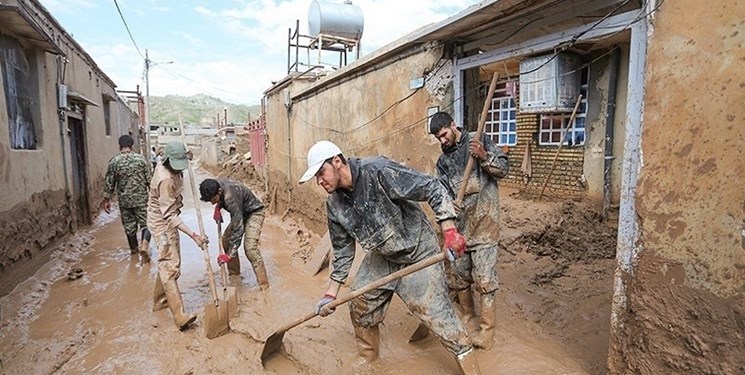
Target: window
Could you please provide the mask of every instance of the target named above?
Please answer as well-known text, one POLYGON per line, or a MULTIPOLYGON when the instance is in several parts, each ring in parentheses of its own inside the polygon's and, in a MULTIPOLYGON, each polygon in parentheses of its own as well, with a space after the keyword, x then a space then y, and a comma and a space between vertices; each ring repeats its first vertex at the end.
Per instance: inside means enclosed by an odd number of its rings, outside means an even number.
POLYGON ((12 149, 37 149, 37 138, 32 111, 35 105, 38 105, 36 85, 36 79, 33 75, 35 65, 29 54, 21 45, 18 40, 4 35, 0 35, 0 64, 2 68, 3 82, 8 118, 10 144, 12 149))
POLYGON ((110 137, 111 133, 111 125, 110 110, 111 102, 108 97, 104 96, 103 96, 102 100, 103 108, 104 119, 105 131, 105 135, 110 137))
MULTIPOLYGON (((564 141, 564 146, 580 146, 585 144, 586 134, 587 94, 588 92, 589 70, 586 66, 581 73, 581 82, 580 91, 582 99, 575 118, 574 123, 569 125, 564 141)), ((564 113, 560 114, 545 114, 540 116, 540 124, 539 145, 560 145, 562 130, 567 127, 567 123, 571 117, 571 113, 564 113)))
POLYGON ((487 117, 484 127, 485 134, 489 135, 495 143, 500 146, 505 145, 513 146, 517 144, 516 119, 516 103, 507 84, 504 83, 497 86, 487 117))

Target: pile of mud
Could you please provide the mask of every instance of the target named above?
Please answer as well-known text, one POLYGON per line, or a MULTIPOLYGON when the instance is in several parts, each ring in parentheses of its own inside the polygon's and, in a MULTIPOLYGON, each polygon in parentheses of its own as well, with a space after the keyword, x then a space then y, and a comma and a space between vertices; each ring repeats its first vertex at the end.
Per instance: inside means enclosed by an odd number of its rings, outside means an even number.
MULTIPOLYGON (((261 197, 265 196, 265 183, 262 177, 256 172, 255 168, 251 162, 250 154, 237 154, 218 167, 212 167, 205 165, 200 166, 219 178, 226 178, 241 182, 247 186, 257 195, 261 197)), ((265 206, 268 202, 264 201, 265 206)))

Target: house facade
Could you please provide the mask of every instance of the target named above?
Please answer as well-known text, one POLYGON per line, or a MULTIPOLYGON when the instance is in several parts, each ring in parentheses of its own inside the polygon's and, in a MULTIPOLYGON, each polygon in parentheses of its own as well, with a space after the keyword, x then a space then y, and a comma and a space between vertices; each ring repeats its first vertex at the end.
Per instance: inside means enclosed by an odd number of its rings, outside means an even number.
POLYGON ((338 144, 347 156, 383 155, 430 174, 440 153, 438 142, 427 131, 428 116, 444 109, 465 129, 475 131, 492 75, 498 73, 498 85, 489 107, 485 131, 509 155, 510 175, 501 183, 516 188, 527 198, 580 199, 596 202, 605 214, 611 206, 619 205, 619 227, 608 367, 611 373, 687 373, 691 369, 708 369, 715 373, 737 373, 745 350, 740 336, 745 314, 745 205, 742 144, 745 139, 742 86, 745 79, 742 65, 744 8, 732 0, 709 4, 686 0, 637 2, 606 0, 572 0, 564 1, 483 1, 444 21, 422 28, 334 72, 324 72, 321 67, 290 74, 265 91, 266 152, 264 169, 270 194, 279 212, 294 211, 303 217, 307 226, 322 233, 325 227, 325 192, 314 184, 296 184, 306 167, 306 152, 315 141, 326 138, 338 144), (581 101, 570 123, 577 98, 581 101))
POLYGON ((0 278, 15 272, 22 272, 23 266, 33 259, 45 256, 43 249, 55 240, 92 222, 102 198, 103 181, 108 161, 118 150, 118 136, 132 133, 137 142, 139 118, 116 93, 116 85, 40 3, 32 0, 14 0, 0 4, 0 117, 0 181, 3 193, 0 202, 0 278))

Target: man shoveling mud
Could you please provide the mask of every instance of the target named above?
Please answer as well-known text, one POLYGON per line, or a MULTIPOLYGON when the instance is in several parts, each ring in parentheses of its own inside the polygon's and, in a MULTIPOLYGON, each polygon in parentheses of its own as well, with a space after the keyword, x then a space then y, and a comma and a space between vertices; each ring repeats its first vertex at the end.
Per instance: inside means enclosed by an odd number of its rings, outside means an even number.
MULTIPOLYGON (((465 240, 456 229, 453 220, 456 216, 452 201, 445 187, 436 179, 381 157, 365 158, 345 158, 338 146, 328 141, 320 141, 308 150, 308 168, 299 182, 303 183, 313 178, 328 192, 327 205, 329 231, 333 247, 333 268, 328 289, 316 307, 318 315, 326 316, 334 312, 325 305, 335 300, 341 286, 345 282, 355 255, 355 241, 359 242, 366 253, 351 288, 355 289, 440 252, 434 230, 416 201, 428 201, 443 229, 445 249, 449 248, 461 255, 465 249, 465 240)), ((455 356, 464 374, 478 373, 475 355, 464 325, 458 319, 447 295, 447 287, 442 263, 438 263, 350 301, 350 313, 362 365, 379 357, 379 325, 383 320, 394 293, 398 294, 408 307, 440 340, 443 345, 455 356)))
POLYGON ((225 208, 230 214, 231 221, 223 236, 223 247, 228 250, 217 258, 219 264, 226 263, 230 275, 240 275, 240 264, 238 250, 243 239, 245 253, 253 269, 260 288, 264 290, 268 288, 269 284, 264 262, 259 247, 259 240, 265 216, 263 203, 258 199, 248 187, 236 181, 225 179, 206 179, 200 183, 200 200, 215 204, 215 220, 221 220, 221 209, 225 208))
POLYGON ((151 177, 148 163, 144 156, 133 152, 134 139, 129 135, 122 135, 118 141, 120 149, 120 153, 113 157, 109 162, 105 178, 102 207, 109 214, 111 210, 111 197, 116 193, 118 200, 122 223, 124 228, 131 254, 136 255, 139 251, 143 262, 150 262, 149 244, 151 234, 147 227, 147 211, 148 187, 151 177), (138 228, 141 232, 141 242, 138 246, 137 235, 138 228))
POLYGON ((449 288, 456 292, 459 303, 464 313, 464 321, 474 315, 474 303, 471 288, 473 283, 480 296, 481 312, 479 323, 479 331, 472 341, 477 348, 490 349, 493 343, 493 332, 496 318, 495 295, 499 287, 496 273, 499 233, 499 199, 497 179, 507 176, 509 165, 506 155, 496 147, 489 136, 485 136, 480 140, 474 138, 474 134, 460 131, 449 114, 441 111, 432 116, 430 123, 430 131, 440 142, 443 154, 437 160, 437 173, 446 186, 450 188, 452 194, 459 191, 462 185, 469 157, 475 157, 478 161, 469 178, 456 226, 468 238, 466 255, 457 259, 447 268, 449 288))
POLYGON ((161 164, 157 166, 150 184, 147 218, 149 228, 153 232, 158 248, 158 271, 155 284, 153 312, 169 307, 176 326, 180 329, 185 329, 196 319, 196 315, 188 315, 184 313, 182 300, 177 281, 180 275, 180 266, 181 262, 180 253, 179 231, 188 234, 200 248, 207 240, 189 228, 179 217, 182 206, 183 172, 188 166, 187 152, 183 143, 177 142, 169 142, 165 148, 165 158, 161 164))

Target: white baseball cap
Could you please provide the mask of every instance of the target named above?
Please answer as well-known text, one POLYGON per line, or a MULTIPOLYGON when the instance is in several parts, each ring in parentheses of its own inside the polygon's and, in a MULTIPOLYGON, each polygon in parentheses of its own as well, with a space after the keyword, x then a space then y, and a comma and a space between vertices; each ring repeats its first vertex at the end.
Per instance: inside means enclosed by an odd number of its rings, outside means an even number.
POLYGON ((321 140, 314 144, 309 150, 307 156, 307 160, 308 168, 300 179, 298 184, 302 184, 313 178, 323 165, 324 161, 337 155, 343 154, 337 145, 327 140, 321 140))

